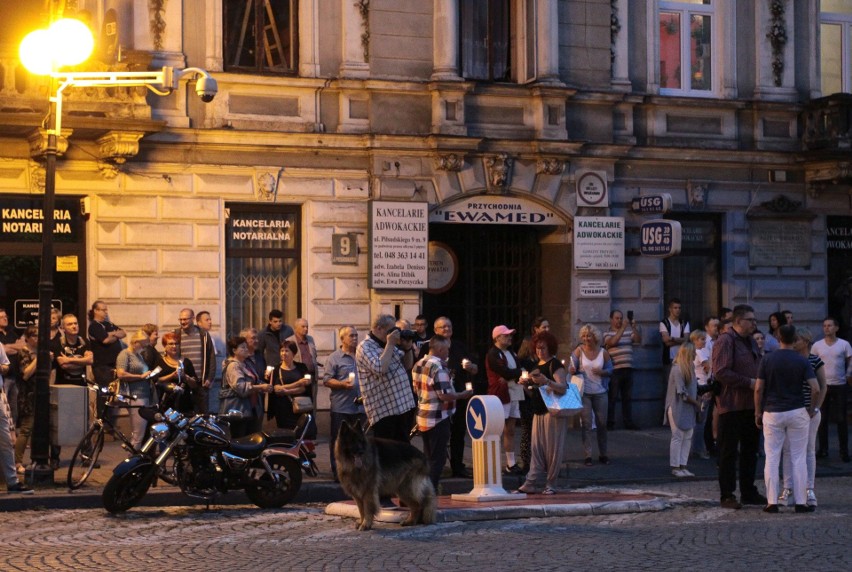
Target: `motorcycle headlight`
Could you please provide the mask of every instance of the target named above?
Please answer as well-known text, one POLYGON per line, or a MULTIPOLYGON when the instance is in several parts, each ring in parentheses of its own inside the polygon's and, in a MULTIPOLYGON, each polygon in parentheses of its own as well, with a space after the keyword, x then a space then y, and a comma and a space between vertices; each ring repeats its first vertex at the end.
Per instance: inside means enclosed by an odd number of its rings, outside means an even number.
POLYGON ((167 423, 156 423, 151 426, 150 430, 150 434, 153 439, 158 441, 162 441, 168 438, 170 431, 169 427, 167 423))

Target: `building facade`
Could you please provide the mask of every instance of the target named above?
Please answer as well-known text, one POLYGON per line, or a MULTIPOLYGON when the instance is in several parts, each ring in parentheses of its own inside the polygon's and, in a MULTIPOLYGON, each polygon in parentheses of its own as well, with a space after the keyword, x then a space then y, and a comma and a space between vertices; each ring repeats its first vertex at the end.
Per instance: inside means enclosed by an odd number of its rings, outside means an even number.
POLYGON ((215 76, 220 91, 210 104, 199 101, 192 83, 166 98, 139 88, 81 89, 66 93, 57 184, 57 297, 65 310, 81 314, 95 298, 109 302, 112 320, 130 329, 147 322, 173 328, 181 307, 210 310, 220 336, 265 323, 268 310, 281 307, 288 322, 307 317, 322 355, 334 350, 337 327, 352 323, 364 331, 377 313, 452 317, 456 335, 482 355, 492 326, 503 322, 524 332, 539 313, 547 317, 567 351, 583 322, 606 326, 610 309, 633 310, 646 335, 637 353, 639 420, 658 420, 664 394, 657 327, 667 298, 679 297, 694 326, 723 306, 752 303, 763 324, 772 311, 792 309, 797 324, 817 328, 826 312, 839 313, 850 328, 852 263, 850 169, 852 0, 342 0, 52 0, 0 7, 7 28, 0 32, 0 245, 0 303, 26 317, 28 300, 37 299, 44 136, 48 83, 25 73, 16 57, 23 33, 42 26, 59 12, 87 20, 97 37, 97 54, 80 70, 129 70, 195 66, 215 76), (426 207, 435 284, 385 282, 377 277, 376 201, 426 207), (658 258, 641 255, 641 224, 652 217, 634 212, 633 199, 666 194, 673 199, 667 218, 681 222, 683 242, 680 255, 658 258), (580 236, 577 218, 597 224, 620 219, 614 233, 580 236), (616 249, 602 245, 606 234, 616 235, 616 249))

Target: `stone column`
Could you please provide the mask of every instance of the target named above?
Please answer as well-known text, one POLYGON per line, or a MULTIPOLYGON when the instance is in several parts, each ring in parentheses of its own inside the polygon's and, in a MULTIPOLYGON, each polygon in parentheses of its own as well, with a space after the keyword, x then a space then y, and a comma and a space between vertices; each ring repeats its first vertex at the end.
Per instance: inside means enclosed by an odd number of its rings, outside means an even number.
POLYGON ((299 5, 298 21, 299 53, 299 77, 318 77, 320 73, 319 57, 318 16, 319 11, 318 0, 300 0, 299 5))
POLYGON ((431 79, 435 81, 457 81, 462 80, 458 74, 459 42, 459 11, 458 0, 434 0, 433 9, 433 72, 431 79))
POLYGON ((613 31, 614 36, 611 47, 614 57, 612 64, 612 76, 611 85, 615 90, 629 92, 631 88, 628 71, 629 67, 629 46, 628 42, 630 18, 628 12, 628 0, 617 0, 613 7, 613 26, 617 26, 617 31, 613 31))
POLYGON ((558 4, 557 0, 540 0, 535 3, 536 9, 536 20, 538 32, 536 40, 537 49, 536 60, 536 75, 538 83, 561 84, 559 76, 559 33, 558 4))
POLYGON ((341 0, 341 29, 342 51, 342 62, 340 66, 340 78, 369 78, 370 69, 365 52, 365 46, 362 42, 362 36, 366 31, 366 19, 370 18, 368 14, 362 17, 359 5, 355 0, 341 0))

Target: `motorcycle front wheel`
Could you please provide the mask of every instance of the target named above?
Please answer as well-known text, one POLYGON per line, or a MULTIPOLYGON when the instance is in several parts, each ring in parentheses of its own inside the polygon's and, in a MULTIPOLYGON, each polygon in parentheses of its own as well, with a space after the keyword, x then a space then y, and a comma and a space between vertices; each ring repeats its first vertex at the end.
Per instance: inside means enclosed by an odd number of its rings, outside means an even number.
POLYGON ((279 508, 293 499, 300 489, 302 478, 301 468, 299 462, 290 456, 282 455, 277 455, 266 458, 269 464, 278 477, 277 486, 271 487, 272 477, 260 466, 260 462, 252 469, 259 477, 259 484, 246 484, 245 491, 250 501, 260 508, 279 508))
POLYGON ((148 491, 156 475, 157 469, 154 464, 146 464, 134 468, 121 475, 113 475, 105 486, 102 497, 104 508, 111 513, 123 512, 137 505, 148 491))

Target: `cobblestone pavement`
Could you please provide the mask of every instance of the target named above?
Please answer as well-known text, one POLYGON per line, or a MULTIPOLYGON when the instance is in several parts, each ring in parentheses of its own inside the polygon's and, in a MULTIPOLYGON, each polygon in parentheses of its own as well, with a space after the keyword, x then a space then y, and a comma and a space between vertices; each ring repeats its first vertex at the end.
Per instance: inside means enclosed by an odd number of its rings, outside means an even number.
POLYGON ((170 570, 537 570, 758 570, 852 570, 852 477, 829 477, 817 481, 820 506, 816 513, 800 515, 787 508, 775 516, 763 513, 758 506, 735 511, 718 508, 716 483, 701 481, 640 485, 632 489, 676 495, 680 502, 663 512, 440 524, 427 527, 404 528, 380 523, 372 532, 356 533, 353 520, 324 515, 319 504, 293 505, 280 510, 263 511, 247 506, 228 506, 209 511, 195 507, 141 508, 113 518, 100 509, 23 511, 5 514, 0 570, 134 570, 166 568, 170 570))

